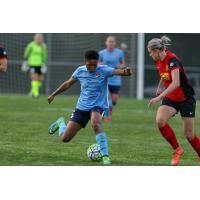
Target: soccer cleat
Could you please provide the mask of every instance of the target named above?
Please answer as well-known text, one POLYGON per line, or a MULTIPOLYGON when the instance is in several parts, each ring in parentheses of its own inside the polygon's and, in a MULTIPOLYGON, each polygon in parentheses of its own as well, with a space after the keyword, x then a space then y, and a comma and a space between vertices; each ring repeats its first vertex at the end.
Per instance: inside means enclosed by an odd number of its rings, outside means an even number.
POLYGON ((66 121, 63 119, 65 118, 62 117, 58 118, 53 124, 52 123, 48 129, 48 133, 52 135, 53 134, 58 130, 61 123, 66 121))
POLYGON ((173 157, 171 163, 171 165, 175 166, 179 164, 180 160, 180 156, 182 156, 184 152, 182 147, 178 147, 174 152, 173 157))
POLYGON ((104 165, 108 165, 111 164, 111 160, 109 156, 103 156, 102 159, 104 165))

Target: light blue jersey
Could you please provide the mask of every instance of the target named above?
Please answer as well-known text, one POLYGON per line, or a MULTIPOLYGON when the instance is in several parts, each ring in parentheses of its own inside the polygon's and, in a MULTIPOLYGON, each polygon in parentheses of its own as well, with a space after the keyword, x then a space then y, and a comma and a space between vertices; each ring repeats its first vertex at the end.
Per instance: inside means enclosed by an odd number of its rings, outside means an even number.
MULTIPOLYGON (((115 69, 119 67, 117 66, 122 62, 124 61, 124 55, 123 51, 117 48, 116 48, 111 52, 110 52, 106 49, 100 51, 99 54, 99 61, 104 65, 106 65, 115 69)), ((114 77, 109 78, 108 84, 110 85, 119 86, 121 85, 121 81, 122 81, 120 76, 112 76, 114 77)))
POLYGON ((81 93, 79 98, 77 104, 76 108, 80 110, 87 111, 88 111, 97 106, 103 108, 101 109, 106 109, 109 107, 108 96, 108 77, 112 76, 112 75, 114 68, 102 65, 98 65, 95 72, 90 73, 85 66, 78 67, 76 71, 72 74, 72 78, 77 80, 80 82, 81 86, 81 93))

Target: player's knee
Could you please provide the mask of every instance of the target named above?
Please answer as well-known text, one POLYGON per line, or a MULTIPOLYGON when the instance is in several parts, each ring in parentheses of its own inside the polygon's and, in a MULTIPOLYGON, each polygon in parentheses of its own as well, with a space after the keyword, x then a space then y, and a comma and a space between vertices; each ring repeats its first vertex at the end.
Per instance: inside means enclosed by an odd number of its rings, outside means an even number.
POLYGON ((93 122, 92 127, 95 132, 99 132, 101 129, 101 125, 98 123, 94 123, 93 122))
POLYGON ((61 137, 61 141, 65 143, 69 143, 71 140, 71 138, 69 138, 61 137))
POLYGON ((156 123, 158 128, 161 128, 166 125, 167 121, 162 117, 157 117, 156 119, 156 123))

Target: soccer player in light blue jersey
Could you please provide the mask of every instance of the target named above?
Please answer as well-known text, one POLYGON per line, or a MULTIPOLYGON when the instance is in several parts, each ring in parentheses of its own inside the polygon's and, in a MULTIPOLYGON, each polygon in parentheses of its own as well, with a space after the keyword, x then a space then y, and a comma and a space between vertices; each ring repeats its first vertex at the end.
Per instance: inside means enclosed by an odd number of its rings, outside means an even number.
MULTIPOLYGON (((125 60, 123 51, 120 49, 116 48, 116 40, 114 36, 108 36, 106 40, 106 49, 101 50, 99 53, 99 63, 105 65, 114 69, 121 69, 125 67, 125 60)), ((110 77, 108 81, 108 85, 110 96, 109 94, 110 99, 109 104, 109 110, 106 110, 105 113, 105 122, 109 122, 111 121, 112 107, 116 105, 119 98, 119 95, 121 84, 122 81, 120 76, 119 76, 113 75, 115 76, 110 77)))
POLYGON ((69 142, 77 133, 80 129, 85 128, 89 120, 91 120, 92 127, 96 135, 96 142, 100 145, 101 149, 103 164, 110 164, 111 162, 108 151, 107 137, 105 133, 102 128, 102 116, 105 109, 108 109, 109 105, 108 100, 108 77, 115 75, 127 76, 131 75, 130 69, 127 68, 123 69, 116 69, 102 65, 98 65, 99 53, 93 50, 85 52, 85 65, 77 68, 70 78, 58 87, 48 98, 48 102, 50 103, 54 100, 55 96, 67 90, 75 83, 79 80, 81 87, 81 91, 80 96, 77 103, 76 108, 71 117, 69 122, 66 125, 63 117, 61 117, 54 122, 49 128, 48 133, 52 134, 59 130, 59 135, 63 142, 69 142))

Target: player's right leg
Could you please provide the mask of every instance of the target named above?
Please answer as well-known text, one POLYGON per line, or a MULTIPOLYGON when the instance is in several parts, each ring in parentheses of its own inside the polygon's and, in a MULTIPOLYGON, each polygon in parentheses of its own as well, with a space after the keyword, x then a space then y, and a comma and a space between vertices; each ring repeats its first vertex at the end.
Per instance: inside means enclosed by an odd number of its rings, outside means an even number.
POLYGON ((59 130, 59 135, 62 141, 65 142, 69 142, 76 134, 82 127, 81 125, 76 122, 72 121, 69 121, 67 124, 67 126, 63 117, 61 117, 59 118, 52 124, 50 126, 48 130, 48 133, 52 135, 53 134, 58 130, 59 130))
POLYGON ((172 117, 177 113, 177 110, 173 107, 169 105, 161 105, 158 110, 157 112, 156 121, 157 126, 159 130, 162 135, 170 144, 174 150, 173 158, 172 159, 171 164, 173 165, 177 165, 179 162, 180 157, 183 153, 183 149, 179 145, 174 132, 172 128, 168 125, 168 120, 172 117))

